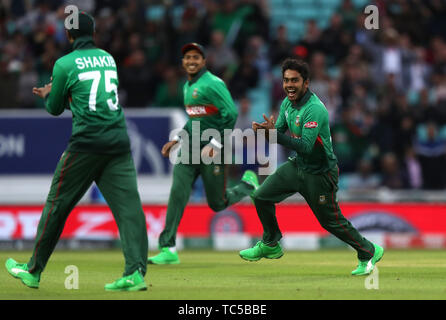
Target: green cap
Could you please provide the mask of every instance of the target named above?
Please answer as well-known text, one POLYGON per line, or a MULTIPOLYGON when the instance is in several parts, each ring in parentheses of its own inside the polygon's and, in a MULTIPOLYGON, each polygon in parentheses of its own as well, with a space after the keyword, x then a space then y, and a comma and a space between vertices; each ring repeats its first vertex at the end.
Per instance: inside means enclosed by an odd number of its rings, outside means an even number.
POLYGON ((78 13, 78 28, 74 27, 67 29, 69 33, 73 38, 77 38, 83 36, 93 36, 95 29, 95 23, 94 18, 85 12, 84 13, 83 11, 78 13))
POLYGON ((185 53, 191 50, 196 50, 201 53, 204 59, 205 57, 205 51, 203 46, 197 43, 188 43, 182 47, 181 51, 183 55, 183 57, 185 53))

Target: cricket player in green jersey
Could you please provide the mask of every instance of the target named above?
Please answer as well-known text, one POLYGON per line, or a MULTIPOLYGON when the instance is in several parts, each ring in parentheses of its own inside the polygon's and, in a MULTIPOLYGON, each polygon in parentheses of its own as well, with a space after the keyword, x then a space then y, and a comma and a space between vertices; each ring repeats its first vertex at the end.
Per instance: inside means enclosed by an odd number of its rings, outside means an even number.
POLYGON ((34 248, 29 263, 18 263, 11 258, 6 261, 6 267, 9 273, 29 287, 38 289, 41 275, 57 243, 69 214, 94 181, 109 205, 118 227, 125 260, 125 269, 122 278, 105 285, 105 290, 114 291, 133 291, 146 290, 144 276, 146 272, 148 243, 146 223, 137 187, 136 173, 130 150, 130 144, 123 111, 118 101, 118 81, 116 64, 112 56, 107 52, 96 47, 93 40, 94 28, 94 19, 89 15, 82 12, 78 14, 79 28, 66 30, 67 36, 72 46, 73 51, 57 60, 54 66, 51 83, 42 88, 34 88, 33 93, 45 99, 46 110, 53 115, 60 115, 66 107, 72 111, 72 135, 65 151, 61 157, 55 171, 48 196, 38 225, 34 248))
MULTIPOLYGON (((164 228, 159 238, 160 253, 148 259, 150 264, 176 264, 180 263, 176 248, 176 233, 195 180, 201 175, 205 190, 207 201, 211 209, 218 212, 239 201, 246 196, 250 195, 258 186, 257 176, 253 171, 247 170, 244 174, 240 183, 231 188, 226 188, 226 169, 224 164, 217 164, 217 161, 209 164, 204 163, 201 159, 223 157, 224 137, 224 130, 234 128, 238 113, 231 96, 224 82, 206 69, 205 51, 203 47, 196 43, 189 43, 182 47, 183 58, 182 63, 189 79, 184 86, 184 102, 189 118, 183 129, 187 133, 188 141, 183 141, 180 153, 189 152, 189 163, 180 162, 173 167, 173 182, 170 193, 164 228), (201 140, 198 150, 191 148, 185 150, 184 144, 193 145, 193 135, 200 135, 208 129, 214 129, 219 132, 219 136, 201 140), (193 159, 197 157, 199 161, 194 163, 193 159), (199 130, 193 130, 199 126, 199 130)), ((177 137, 163 145, 162 156, 168 157, 171 149, 180 141, 177 137)))
POLYGON ((240 256, 245 260, 256 261, 262 258, 277 259, 283 255, 283 251, 279 242, 282 236, 275 214, 275 204, 296 193, 300 193, 309 205, 322 227, 352 247, 356 250, 359 262, 352 275, 365 275, 371 273, 376 263, 383 257, 384 249, 364 238, 342 214, 338 204, 337 195, 339 174, 336 157, 333 152, 327 109, 315 94, 309 90, 309 69, 307 64, 299 60, 291 59, 286 59, 282 66, 283 88, 287 96, 282 102, 277 122, 271 117, 264 116, 265 121, 261 123, 253 122, 253 130, 264 129, 266 133, 270 134, 269 130, 276 129, 277 137, 277 142, 287 148, 295 151, 296 155, 283 164, 271 175, 264 182, 255 192, 252 197, 260 220, 264 229, 263 238, 254 247, 240 251, 240 256), (291 136, 284 134, 289 129, 291 136))

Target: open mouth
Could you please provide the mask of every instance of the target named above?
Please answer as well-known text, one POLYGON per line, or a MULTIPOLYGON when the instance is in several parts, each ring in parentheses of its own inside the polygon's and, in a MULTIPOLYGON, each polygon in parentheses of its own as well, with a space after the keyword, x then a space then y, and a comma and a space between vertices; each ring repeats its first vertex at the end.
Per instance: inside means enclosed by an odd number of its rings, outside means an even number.
POLYGON ((196 65, 188 65, 187 68, 189 71, 196 71, 198 66, 196 65))
POLYGON ((297 96, 297 90, 294 88, 287 88, 286 91, 287 94, 289 99, 291 99, 291 100, 296 98, 297 96))

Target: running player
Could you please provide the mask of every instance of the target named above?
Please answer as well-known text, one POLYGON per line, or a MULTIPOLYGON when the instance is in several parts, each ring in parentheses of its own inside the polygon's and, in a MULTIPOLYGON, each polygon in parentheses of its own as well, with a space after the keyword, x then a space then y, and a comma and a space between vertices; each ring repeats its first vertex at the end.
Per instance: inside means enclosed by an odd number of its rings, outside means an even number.
MULTIPOLYGON (((183 129, 187 132, 190 140, 187 145, 192 146, 192 137, 195 133, 200 136, 207 129, 215 129, 219 131, 221 139, 212 138, 208 141, 201 141, 200 150, 196 150, 199 156, 211 158, 223 157, 224 135, 224 129, 233 129, 237 118, 238 113, 231 96, 224 82, 206 69, 205 51, 203 47, 196 43, 188 43, 182 49, 183 58, 182 63, 189 79, 184 86, 184 103, 189 119, 183 129), (194 133, 192 129, 199 124, 199 132, 194 133)), ((239 201, 246 196, 251 195, 254 189, 258 187, 257 175, 248 169, 244 174, 240 183, 233 187, 226 189, 226 169, 224 164, 216 164, 217 162, 206 164, 201 161, 197 164, 193 164, 192 160, 194 156, 193 149, 179 151, 182 152, 190 152, 189 164, 180 162, 173 167, 173 182, 169 197, 164 229, 160 235, 159 240, 160 253, 148 259, 150 264, 176 264, 180 263, 176 247, 176 233, 195 181, 200 174, 203 180, 207 201, 211 209, 218 212, 239 201)), ((180 141, 176 138, 164 145, 161 152, 163 156, 168 157, 171 149, 180 141)))
POLYGON ((278 168, 255 192, 252 197, 260 220, 264 229, 263 238, 254 247, 240 251, 240 256, 245 260, 256 261, 262 258, 276 259, 284 255, 279 241, 282 237, 275 214, 275 204, 298 192, 304 197, 321 225, 328 231, 354 248, 357 252, 359 263, 351 275, 362 275, 369 274, 373 269, 376 263, 383 257, 384 249, 364 238, 341 213, 336 195, 338 188, 338 171, 337 160, 333 151, 327 111, 324 105, 315 94, 309 90, 309 69, 307 64, 299 60, 291 59, 286 59, 282 66, 283 88, 287 96, 282 103, 276 124, 273 117, 264 117, 265 121, 261 123, 253 122, 253 130, 266 129, 268 134, 270 129, 277 129, 277 142, 287 148, 295 151, 296 155, 278 168), (284 134, 289 129, 291 136, 284 134))

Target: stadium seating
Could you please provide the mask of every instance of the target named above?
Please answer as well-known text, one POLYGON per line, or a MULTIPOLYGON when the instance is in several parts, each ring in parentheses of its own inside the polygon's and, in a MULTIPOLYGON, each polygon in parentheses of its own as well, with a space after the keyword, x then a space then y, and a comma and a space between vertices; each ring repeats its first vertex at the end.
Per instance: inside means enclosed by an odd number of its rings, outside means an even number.
MULTIPOLYGON (((304 35, 307 21, 311 19, 315 20, 320 28, 324 28, 327 27, 331 16, 339 7, 342 3, 342 0, 270 0, 269 2, 271 15, 271 31, 273 35, 278 26, 283 24, 287 27, 288 31, 289 40, 294 42, 299 40, 304 35)), ((353 0, 352 2, 356 7, 361 8, 367 4, 367 0, 353 0)))

